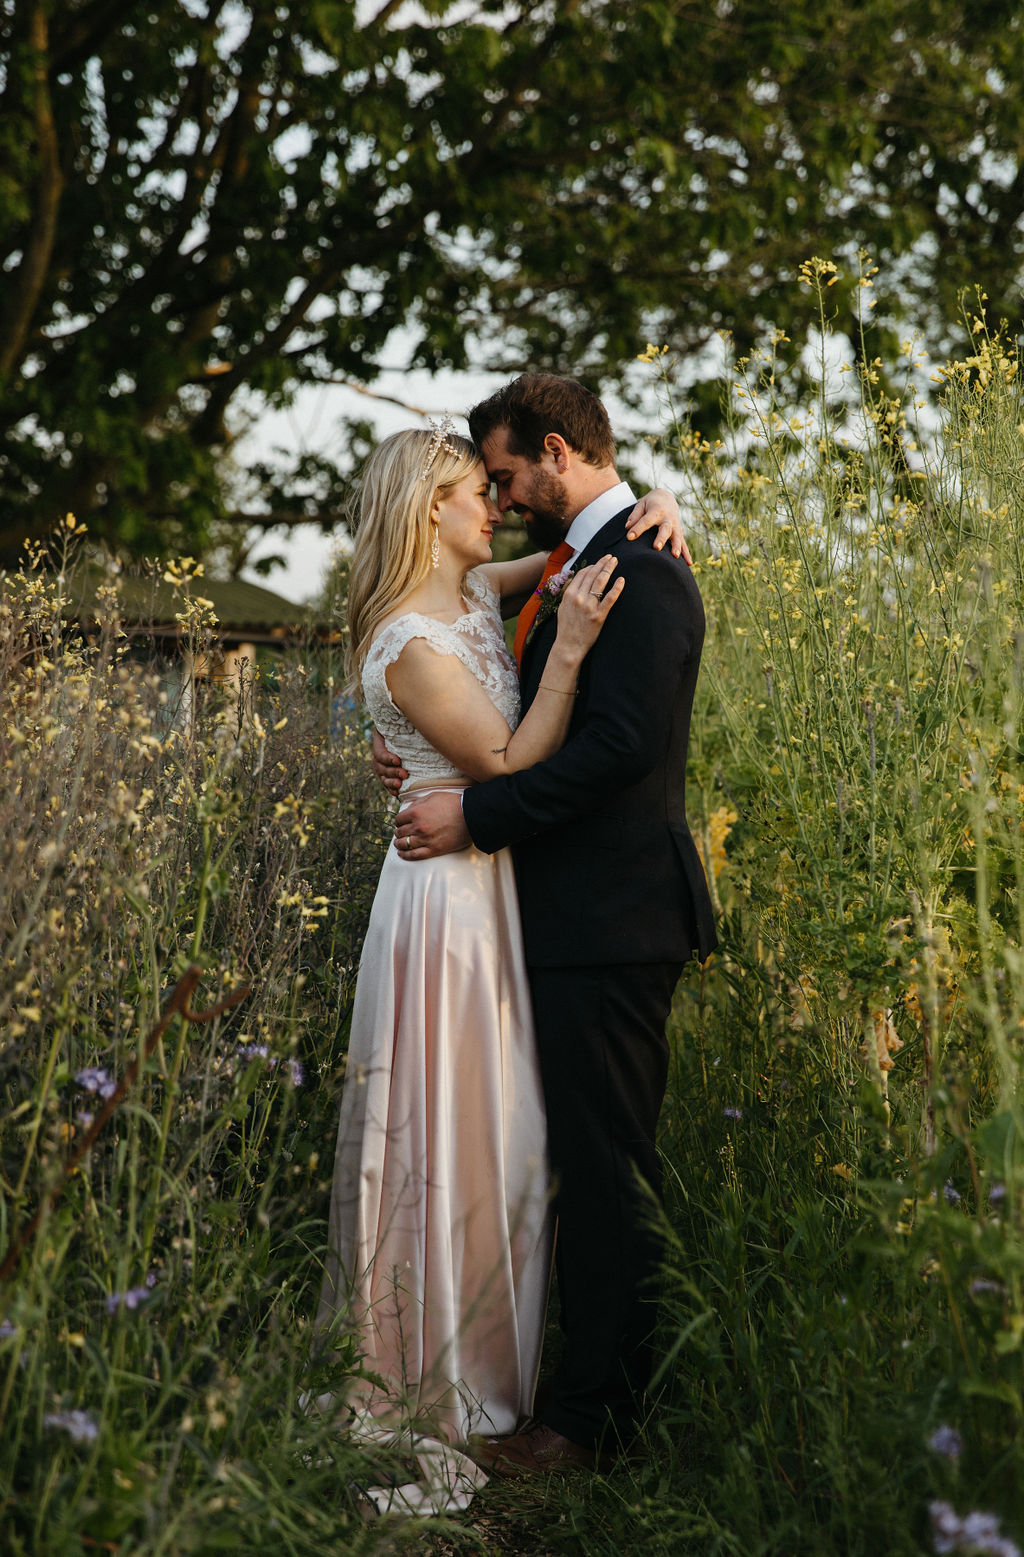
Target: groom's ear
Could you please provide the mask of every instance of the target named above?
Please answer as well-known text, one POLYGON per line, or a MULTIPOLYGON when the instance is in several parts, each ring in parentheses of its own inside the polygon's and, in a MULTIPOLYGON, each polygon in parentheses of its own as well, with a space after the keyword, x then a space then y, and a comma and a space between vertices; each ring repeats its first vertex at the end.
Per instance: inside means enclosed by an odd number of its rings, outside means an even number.
POLYGON ((564 474, 568 467, 571 450, 565 439, 557 433, 550 433, 545 436, 543 446, 544 452, 552 458, 557 474, 564 474))

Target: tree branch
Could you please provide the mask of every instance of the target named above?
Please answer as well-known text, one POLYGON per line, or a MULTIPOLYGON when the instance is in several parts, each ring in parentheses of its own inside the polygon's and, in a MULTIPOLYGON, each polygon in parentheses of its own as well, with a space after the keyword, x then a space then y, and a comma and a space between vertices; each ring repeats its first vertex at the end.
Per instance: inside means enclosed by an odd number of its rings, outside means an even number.
POLYGON ((403 4, 405 0, 387 0, 366 25, 371 27, 385 26, 392 16, 403 4))
MULTIPOLYGON (((333 386, 345 388, 370 399, 395 406, 412 414, 427 419, 440 414, 439 410, 415 405, 399 397, 371 389, 365 384, 340 374, 309 372, 302 380, 303 385, 333 386)), ((209 387, 211 375, 195 376, 185 381, 192 386, 209 387)), ((306 354, 308 348, 304 348, 281 352, 280 356, 287 359, 294 357, 300 358, 306 354)), ((224 372, 226 382, 231 369, 218 367, 217 372, 224 372)), ((237 379, 230 387, 229 396, 239 387, 237 379)))
POLYGON ((351 390, 367 398, 396 406, 412 414, 426 419, 441 414, 436 410, 432 411, 426 408, 414 405, 398 397, 370 389, 364 385, 341 375, 311 375, 311 381, 326 386, 337 386, 351 390))
POLYGON ((53 71, 58 72, 69 70, 96 52, 101 41, 125 22, 134 10, 139 9, 139 0, 95 0, 92 4, 75 13, 70 25, 62 23, 59 41, 53 52, 53 71))
POLYGON ((57 219, 64 183, 60 164, 59 145, 50 92, 48 72, 49 41, 47 12, 41 4, 35 4, 29 22, 29 48, 32 54, 32 115, 37 146, 38 173, 35 203, 22 261, 16 273, 7 304, 0 316, 0 385, 5 384, 20 360, 35 309, 47 277, 57 232, 57 219))

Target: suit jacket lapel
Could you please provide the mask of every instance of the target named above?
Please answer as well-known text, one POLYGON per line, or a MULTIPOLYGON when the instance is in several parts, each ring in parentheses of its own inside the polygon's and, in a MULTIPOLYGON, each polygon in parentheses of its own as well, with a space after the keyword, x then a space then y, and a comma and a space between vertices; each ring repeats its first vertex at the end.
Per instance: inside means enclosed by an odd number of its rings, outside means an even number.
MULTIPOLYGON (((597 532, 573 561, 572 572, 597 560, 625 539, 625 521, 632 510, 631 506, 624 509, 597 532)), ((544 634, 549 625, 556 626, 557 610, 532 629, 523 650, 521 679, 525 682, 527 666, 540 641, 546 641, 544 634)))
POLYGON ((632 510, 632 504, 616 515, 592 537, 583 550, 576 562, 581 566, 593 563, 612 550, 625 539, 626 531, 625 522, 632 510))

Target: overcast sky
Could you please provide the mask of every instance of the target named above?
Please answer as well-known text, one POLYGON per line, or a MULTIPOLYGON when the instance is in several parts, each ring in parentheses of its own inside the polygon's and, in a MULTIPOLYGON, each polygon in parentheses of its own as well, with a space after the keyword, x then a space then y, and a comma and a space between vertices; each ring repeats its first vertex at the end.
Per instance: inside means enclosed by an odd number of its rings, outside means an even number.
MULTIPOLYGON (((427 425, 423 418, 399 407, 337 385, 303 389, 290 411, 268 413, 233 451, 240 464, 267 455, 274 446, 286 449, 290 456, 313 451, 343 460, 346 449, 338 425, 344 416, 372 420, 382 437, 400 429, 427 425)), ((254 558, 275 553, 287 555, 287 566, 263 578, 250 570, 243 575, 299 603, 317 596, 337 539, 324 535, 317 524, 269 532, 254 550, 254 558)), ((383 373, 373 386, 374 393, 390 395, 436 416, 449 410, 458 415, 503 382, 504 374, 407 372, 395 370, 383 373)))
MULTIPOLYGON (((381 437, 403 428, 427 425, 415 412, 337 385, 303 389, 290 411, 267 413, 234 449, 239 464, 267 456, 274 447, 284 448, 290 457, 310 450, 345 461, 345 442, 338 425, 345 415, 373 421, 381 437)), ((253 558, 276 553, 287 556, 287 565, 264 578, 249 569, 242 575, 298 603, 317 597, 338 538, 324 535, 316 524, 268 532, 255 549, 253 558)), ((395 369, 383 372, 372 386, 375 394, 389 395, 436 418, 449 410, 460 417, 469 407, 505 382, 509 374, 477 371, 433 373, 395 369)), ((640 427, 643 419, 625 409, 614 396, 604 396, 615 428, 640 427)), ((652 461, 649 485, 662 478, 662 462, 652 461)), ((652 418, 647 427, 658 426, 662 417, 654 411, 652 394, 652 418)))

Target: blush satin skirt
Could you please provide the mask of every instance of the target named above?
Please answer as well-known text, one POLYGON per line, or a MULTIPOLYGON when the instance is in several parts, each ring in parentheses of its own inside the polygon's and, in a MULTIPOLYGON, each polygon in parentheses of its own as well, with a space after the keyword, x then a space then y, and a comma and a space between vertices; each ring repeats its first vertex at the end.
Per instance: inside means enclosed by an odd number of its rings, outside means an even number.
POLYGON ((377 1440, 403 1441, 420 1461, 420 1483, 386 1493, 386 1506, 428 1513, 463 1506, 486 1477, 456 1449, 471 1433, 508 1434, 531 1408, 539 1361, 552 1257, 544 1116, 512 863, 508 850, 489 856, 472 848, 431 861, 404 861, 393 844, 383 866, 359 968, 335 1162, 327 1261, 317 1325, 355 1327, 367 1378, 356 1378, 346 1401, 355 1430, 377 1440))

